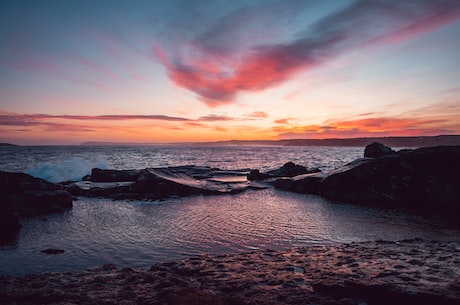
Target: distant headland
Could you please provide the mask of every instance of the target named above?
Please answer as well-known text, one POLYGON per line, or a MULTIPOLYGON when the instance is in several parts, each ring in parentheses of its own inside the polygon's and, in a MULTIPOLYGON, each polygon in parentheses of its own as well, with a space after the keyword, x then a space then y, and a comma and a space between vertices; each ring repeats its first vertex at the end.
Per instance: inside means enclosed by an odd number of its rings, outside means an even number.
POLYGON ((9 143, 0 143, 0 146, 17 146, 17 145, 9 143))
POLYGON ((350 147, 364 147, 373 142, 378 142, 391 147, 421 147, 432 146, 455 145, 460 145, 460 135, 441 135, 437 136, 385 137, 371 137, 349 138, 308 139, 265 140, 234 140, 207 142, 194 142, 172 143, 143 143, 109 142, 84 142, 79 145, 94 146, 107 146, 142 145, 268 145, 291 146, 327 146, 350 147))

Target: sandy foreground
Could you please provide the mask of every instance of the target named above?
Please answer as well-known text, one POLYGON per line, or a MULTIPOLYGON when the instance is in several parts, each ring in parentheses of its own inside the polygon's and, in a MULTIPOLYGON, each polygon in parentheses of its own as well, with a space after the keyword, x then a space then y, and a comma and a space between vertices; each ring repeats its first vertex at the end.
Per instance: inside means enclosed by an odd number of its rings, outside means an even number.
POLYGON ((424 241, 417 239, 397 242, 382 241, 346 244, 334 246, 316 246, 297 248, 285 251, 258 251, 250 253, 212 257, 202 256, 153 265, 150 270, 126 268, 118 269, 113 264, 85 271, 35 274, 23 277, 0 276, 0 304, 190 304, 398 304, 460 304, 460 243, 454 242, 424 241))

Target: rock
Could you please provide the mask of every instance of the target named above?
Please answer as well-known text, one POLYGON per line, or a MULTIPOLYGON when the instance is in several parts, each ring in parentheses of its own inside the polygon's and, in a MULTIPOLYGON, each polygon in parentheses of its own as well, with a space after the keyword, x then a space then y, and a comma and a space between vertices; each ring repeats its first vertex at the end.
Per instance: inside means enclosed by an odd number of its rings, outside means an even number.
POLYGON ((105 169, 93 168, 91 174, 91 181, 96 182, 116 182, 135 181, 138 179, 141 173, 141 170, 113 170, 105 169))
POLYGON ((300 175, 293 178, 291 189, 292 191, 300 193, 321 194, 322 183, 325 177, 324 173, 314 173, 310 174, 300 175))
POLYGON ((27 191, 52 191, 64 189, 61 185, 49 182, 43 179, 33 177, 27 174, 22 173, 18 173, 6 172, 0 171, 0 194, 3 195, 8 194, 19 193, 27 191))
POLYGON ((108 197, 112 198, 121 196, 119 194, 125 194, 130 192, 130 186, 135 182, 100 182, 82 181, 80 182, 76 182, 71 184, 67 187, 67 191, 71 194, 75 196, 98 197, 108 197))
POLYGON ((308 173, 308 171, 306 167, 299 165, 297 165, 292 162, 287 162, 289 163, 284 164, 281 168, 268 172, 271 176, 284 177, 293 177, 299 175, 308 173))
POLYGON ((50 192, 42 191, 28 191, 23 193, 20 198, 17 202, 17 211, 19 215, 24 216, 34 216, 43 214, 54 213, 61 213, 67 210, 72 208, 73 204, 72 201, 72 197, 70 193, 64 190, 59 190, 50 192))
POLYGON ((0 212, 0 244, 11 242, 15 240, 18 233, 19 233, 21 225, 20 226, 18 215, 10 208, 2 208, 0 212))
POLYGON ((247 179, 250 180, 254 181, 255 180, 263 180, 271 177, 271 175, 264 173, 259 173, 261 172, 257 169, 252 169, 248 175, 247 174, 247 179))
POLYGON ((59 249, 55 249, 49 248, 47 249, 39 251, 46 254, 60 254, 65 253, 65 250, 59 249))
POLYGON ((261 173, 256 169, 251 170, 247 177, 249 181, 250 180, 263 180, 271 178, 282 177, 294 177, 300 175, 321 172, 318 168, 311 169, 307 169, 305 166, 297 165, 292 162, 288 162, 281 167, 277 169, 270 171, 266 173, 261 173))
POLYGON ((296 177, 289 189, 300 192, 318 194, 337 200, 358 203, 396 207, 415 210, 421 212, 425 212, 442 214, 454 219, 460 210, 460 146, 441 146, 439 147, 430 147, 404 151, 375 158, 358 159, 324 176, 318 175, 308 175, 296 177))
POLYGON ((364 153, 364 157, 377 158, 378 158, 385 156, 389 156, 394 155, 397 153, 389 147, 386 146, 378 142, 373 142, 373 143, 366 146, 365 149, 364 153))
POLYGON ((0 229, 1 233, 0 242, 4 240, 14 239, 18 232, 20 227, 18 217, 29 216, 35 216, 48 213, 62 212, 68 209, 72 208, 72 197, 67 191, 63 190, 63 186, 59 184, 55 184, 39 178, 35 178, 27 174, 21 173, 0 172, 0 229))
POLYGON ((245 190, 248 186, 247 181, 243 181, 237 180, 233 182, 229 179, 224 179, 224 177, 203 179, 197 179, 180 171, 173 169, 164 168, 162 169, 147 169, 143 170, 137 181, 130 186, 130 193, 137 194, 143 198, 158 199, 173 196, 188 196, 196 194, 218 194, 233 193, 245 190))

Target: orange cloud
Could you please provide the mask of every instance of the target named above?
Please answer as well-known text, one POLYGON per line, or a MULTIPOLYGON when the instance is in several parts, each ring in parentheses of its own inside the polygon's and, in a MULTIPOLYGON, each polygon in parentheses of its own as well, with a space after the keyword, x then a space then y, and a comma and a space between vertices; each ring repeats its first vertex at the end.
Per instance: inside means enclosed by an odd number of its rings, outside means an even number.
POLYGON ((265 112, 261 111, 257 111, 246 115, 247 117, 258 118, 268 118, 268 114, 265 112))
POLYGON ((284 126, 279 126, 273 129, 279 134, 279 138, 285 139, 292 138, 314 138, 318 139, 325 138, 342 138, 365 137, 388 136, 429 136, 443 134, 460 134, 460 127, 459 120, 453 121, 440 118, 433 118, 429 117, 421 118, 400 118, 378 117, 374 118, 347 120, 332 120, 326 121, 327 125, 312 125, 288 127, 284 126))

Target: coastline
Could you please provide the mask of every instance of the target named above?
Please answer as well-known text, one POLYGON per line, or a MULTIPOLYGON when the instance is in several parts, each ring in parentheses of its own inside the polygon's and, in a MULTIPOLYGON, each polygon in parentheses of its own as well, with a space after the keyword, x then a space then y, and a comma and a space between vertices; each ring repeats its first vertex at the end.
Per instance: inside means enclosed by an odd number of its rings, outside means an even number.
POLYGON ((216 256, 201 256, 153 265, 149 270, 125 268, 117 269, 115 265, 106 265, 85 271, 35 274, 22 277, 0 276, 0 303, 5 304, 338 304, 457 304, 460 300, 460 244, 456 242, 426 241, 417 239, 396 242, 377 241, 326 246, 312 246, 280 251, 265 250, 241 254, 216 256))

